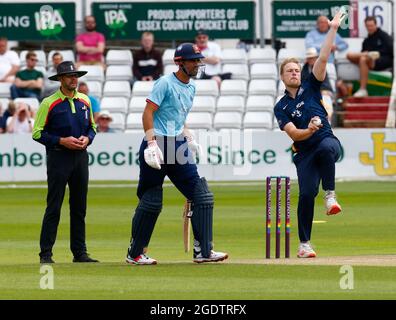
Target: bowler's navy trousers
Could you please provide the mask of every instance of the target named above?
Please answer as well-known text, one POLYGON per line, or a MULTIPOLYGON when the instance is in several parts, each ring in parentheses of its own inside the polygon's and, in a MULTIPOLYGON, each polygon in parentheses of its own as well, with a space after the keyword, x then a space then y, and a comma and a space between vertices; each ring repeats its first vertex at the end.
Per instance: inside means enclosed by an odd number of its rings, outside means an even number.
POLYGON ((322 186, 323 190, 335 190, 335 164, 341 153, 341 146, 339 140, 335 137, 326 137, 316 146, 306 151, 296 153, 293 158, 293 161, 296 166, 299 186, 298 217, 298 221, 299 237, 301 242, 309 241, 311 237, 312 224, 314 215, 314 208, 315 198, 318 194, 320 181, 322 181, 322 186))

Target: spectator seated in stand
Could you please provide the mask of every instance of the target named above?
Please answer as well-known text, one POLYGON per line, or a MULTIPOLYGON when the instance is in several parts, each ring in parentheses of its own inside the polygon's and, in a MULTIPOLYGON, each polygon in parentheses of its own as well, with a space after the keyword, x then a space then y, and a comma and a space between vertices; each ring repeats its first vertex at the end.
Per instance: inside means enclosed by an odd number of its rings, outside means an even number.
POLYGON ((43 96, 46 97, 52 94, 58 89, 59 89, 59 83, 60 82, 56 81, 49 80, 49 77, 55 75, 57 72, 57 67, 62 61, 63 63, 63 57, 61 53, 57 52, 55 52, 52 56, 52 66, 48 68, 47 76, 46 76, 44 88, 44 92, 43 96))
POLYGON ((8 117, 6 124, 6 132, 9 133, 19 134, 22 133, 31 133, 33 127, 34 121, 31 114, 30 107, 26 104, 21 102, 16 104, 16 110, 13 116, 8 117))
POLYGON ((94 118, 95 122, 96 122, 97 119, 100 111, 100 103, 97 98, 89 94, 89 90, 88 85, 84 82, 79 82, 77 91, 87 95, 91 102, 91 105, 94 118))
MULTIPOLYGON (((325 16, 319 16, 317 19, 317 27, 306 34, 305 41, 305 47, 306 49, 310 48, 314 48, 319 52, 327 34, 329 30, 329 19, 325 16)), ((328 60, 328 63, 334 63, 334 51, 345 51, 348 47, 348 45, 337 32, 336 36, 335 41, 331 49, 331 54, 328 60)))
POLYGON ((110 114, 107 110, 104 110, 99 113, 97 120, 97 131, 101 133, 114 133, 116 132, 114 129, 110 128, 110 124, 112 121, 113 120, 111 115, 110 114))
POLYGON ((17 72, 14 84, 10 87, 12 99, 27 97, 37 98, 39 101, 41 97, 41 92, 43 88, 44 82, 43 80, 44 76, 42 72, 35 69, 38 61, 36 53, 31 51, 26 54, 26 69, 21 70, 17 72))
MULTIPOLYGON (((327 73, 325 78, 321 85, 320 90, 322 94, 323 98, 323 104, 328 114, 328 119, 330 122, 332 117, 333 111, 333 105, 334 91, 330 83, 327 73)), ((306 57, 305 63, 302 69, 301 74, 301 82, 307 80, 312 71, 314 65, 319 56, 318 52, 317 52, 316 48, 312 47, 307 49, 305 59, 306 57)))
POLYGON ((16 108, 16 106, 14 102, 9 100, 8 107, 3 113, 2 116, 0 123, 0 133, 6 133, 7 121, 8 118, 13 116, 15 112, 16 108))
POLYGON ((164 70, 161 52, 154 47, 154 35, 150 32, 144 32, 141 37, 141 49, 137 51, 133 55, 133 72, 134 80, 143 81, 149 81, 156 80, 162 75, 164 70))
POLYGON ((82 64, 89 65, 100 65, 105 68, 104 60, 105 42, 105 37, 103 34, 96 31, 96 22, 95 17, 91 16, 86 16, 84 20, 86 32, 81 34, 76 37, 76 44, 77 60, 76 67, 79 68, 82 64))
POLYGON ((368 34, 367 38, 363 41, 361 53, 348 53, 347 58, 353 63, 359 65, 360 71, 360 86, 359 90, 355 92, 354 97, 363 97, 368 95, 367 88, 369 70, 381 71, 393 67, 393 38, 388 34, 377 26, 377 22, 375 17, 370 16, 365 19, 365 24, 368 34))
POLYGON ((8 49, 8 40, 4 37, 0 37, 0 82, 6 82, 13 83, 15 80, 15 76, 18 71, 20 67, 20 60, 16 52, 8 49))
POLYGON ((203 30, 199 30, 195 38, 195 43, 201 51, 205 58, 201 60, 205 63, 205 71, 201 79, 211 79, 215 80, 220 88, 221 82, 222 80, 231 79, 231 73, 221 73, 221 48, 217 43, 210 41, 207 32, 203 30))

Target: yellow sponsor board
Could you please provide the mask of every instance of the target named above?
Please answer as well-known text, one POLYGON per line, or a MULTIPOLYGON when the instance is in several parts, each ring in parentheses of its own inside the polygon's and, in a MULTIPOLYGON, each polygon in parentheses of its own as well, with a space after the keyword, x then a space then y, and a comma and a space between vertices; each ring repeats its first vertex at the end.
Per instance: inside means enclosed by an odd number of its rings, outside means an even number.
POLYGON ((385 155, 386 152, 396 152, 396 142, 385 142, 385 132, 374 132, 370 135, 373 141, 373 154, 372 158, 368 152, 361 152, 359 155, 359 159, 361 163, 365 165, 369 165, 373 166, 376 174, 380 176, 389 176, 396 175, 396 155, 385 155))

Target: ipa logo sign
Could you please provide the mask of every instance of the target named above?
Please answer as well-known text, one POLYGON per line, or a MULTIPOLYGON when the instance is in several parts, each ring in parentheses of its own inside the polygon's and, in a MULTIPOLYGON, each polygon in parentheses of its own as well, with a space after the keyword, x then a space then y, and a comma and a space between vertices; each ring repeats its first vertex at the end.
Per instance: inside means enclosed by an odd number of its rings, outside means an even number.
POLYGON ((54 10, 52 6, 46 5, 40 7, 40 11, 35 13, 36 30, 40 32, 41 35, 49 37, 52 36, 56 36, 62 32, 66 25, 62 16, 62 12, 59 10, 54 10))
POLYGON ((385 133, 372 133, 371 137, 373 141, 373 157, 370 158, 369 152, 363 152, 359 154, 359 158, 361 163, 365 165, 372 165, 374 168, 376 174, 380 176, 389 176, 396 175, 396 154, 392 155, 385 155, 386 151, 387 153, 391 152, 396 153, 396 142, 384 142, 385 138, 385 133))
POLYGON ((119 31, 123 37, 127 34, 126 33, 123 29, 127 23, 128 21, 125 14, 124 10, 120 9, 116 10, 108 10, 104 12, 105 22, 106 26, 112 31, 110 35, 113 39, 115 37, 117 32, 119 31))

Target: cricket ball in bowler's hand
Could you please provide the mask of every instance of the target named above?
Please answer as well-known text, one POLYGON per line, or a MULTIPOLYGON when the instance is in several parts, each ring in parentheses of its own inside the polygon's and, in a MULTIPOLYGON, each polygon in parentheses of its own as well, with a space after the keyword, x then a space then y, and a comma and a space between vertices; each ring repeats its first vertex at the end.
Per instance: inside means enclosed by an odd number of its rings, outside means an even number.
POLYGON ((316 125, 316 126, 320 126, 321 124, 321 119, 319 118, 314 118, 312 121, 312 123, 316 125))

